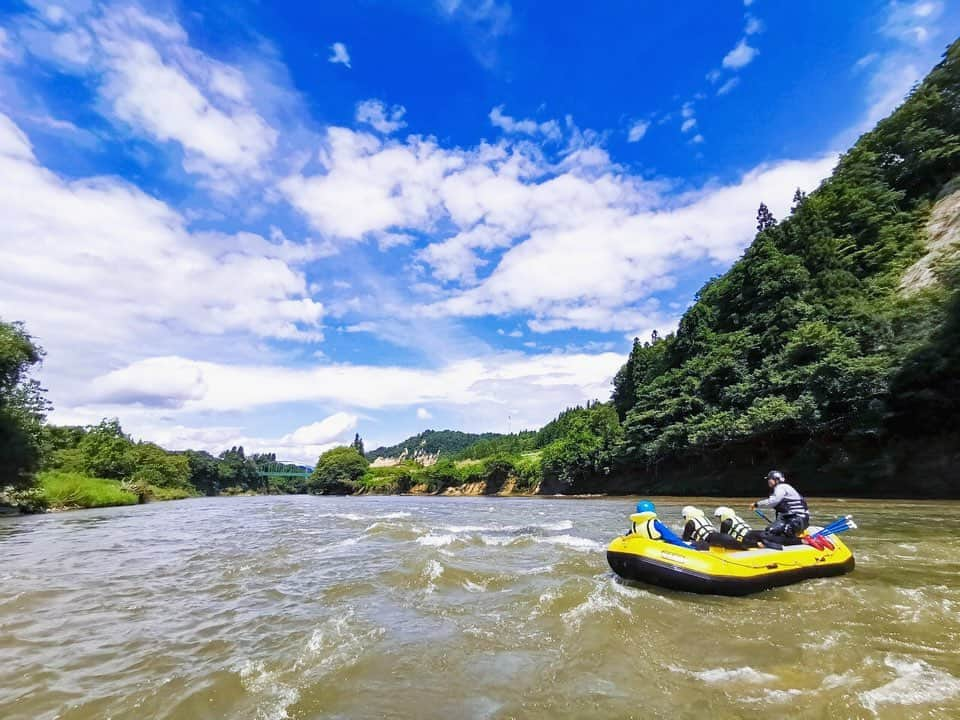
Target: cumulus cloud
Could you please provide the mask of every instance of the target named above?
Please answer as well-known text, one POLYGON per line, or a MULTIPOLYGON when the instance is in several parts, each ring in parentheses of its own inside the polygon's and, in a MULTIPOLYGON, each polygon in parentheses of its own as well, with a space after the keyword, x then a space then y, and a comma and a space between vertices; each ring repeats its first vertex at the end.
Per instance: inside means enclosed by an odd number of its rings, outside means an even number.
MULTIPOLYGON (((94 356, 103 361, 105 353, 145 354, 186 337, 250 334, 256 337, 314 341, 322 337, 323 304, 313 300, 297 265, 328 253, 326 246, 290 243, 279 233, 270 240, 251 234, 190 233, 183 217, 169 206, 116 178, 65 179, 38 165, 28 138, 7 116, 0 114, 0 210, 4 220, 4 239, 0 246, 0 283, 4 288, 0 304, 2 316, 24 320, 51 353, 47 366, 61 367, 94 356)), ((195 377, 184 375, 176 387, 157 386, 161 397, 190 397, 198 385, 195 377)), ((109 385, 102 391, 117 398, 122 390, 109 385)), ((148 393, 136 401, 154 402, 148 393)))
POLYGON ((628 132, 628 142, 633 143, 637 142, 644 137, 650 125, 650 121, 637 121, 632 124, 628 132))
POLYGON ((432 415, 427 409, 423 407, 418 407, 416 413, 416 417, 421 420, 431 419, 432 415))
POLYGON ((357 104, 355 118, 358 123, 367 123, 382 134, 390 134, 407 125, 402 119, 407 110, 402 106, 396 105, 388 109, 381 100, 369 99, 357 104))
POLYGON ((345 45, 341 42, 335 42, 330 47, 331 54, 328 59, 328 62, 335 64, 342 64, 351 69, 351 58, 345 45))
POLYGON ((534 315, 529 327, 538 332, 577 327, 605 330, 624 330, 657 324, 658 307, 649 303, 633 308, 652 293, 673 285, 675 273, 692 262, 708 260, 721 266, 734 260, 753 237, 755 209, 762 199, 777 213, 786 214, 795 187, 812 189, 829 173, 836 159, 833 155, 809 161, 788 161, 758 168, 731 185, 710 187, 685 199, 662 207, 645 207, 630 196, 629 187, 620 177, 620 195, 597 206, 569 203, 563 205, 576 214, 565 222, 534 228, 527 238, 506 252, 494 270, 482 282, 428 307, 429 313, 462 316, 497 315, 524 312, 534 315))
MULTIPOLYGON (((198 446, 197 438, 186 432, 177 417, 212 417, 279 404, 299 403, 301 407, 314 407, 319 404, 342 408, 360 408, 367 412, 387 408, 444 408, 446 418, 458 418, 457 426, 474 431, 505 428, 510 413, 516 426, 538 427, 556 415, 556 409, 608 396, 611 379, 624 360, 620 352, 527 354, 502 352, 472 357, 443 364, 436 368, 333 364, 302 368, 267 365, 240 365, 198 361, 172 356, 134 362, 97 378, 93 387, 103 391, 102 397, 89 396, 85 404, 53 414, 56 422, 89 423, 122 410, 125 427, 136 435, 160 442, 169 442, 168 447, 198 446), (154 386, 175 389, 175 402, 136 406, 114 406, 115 399, 149 396, 154 386), (201 380, 186 393, 174 378, 184 374, 201 380), (184 437, 175 445, 169 437, 176 427, 184 437)), ((323 421, 255 445, 264 450, 294 449, 299 444, 323 444, 328 436, 348 438, 356 423, 357 413, 343 409, 323 421)), ((210 449, 255 444, 242 438, 237 427, 206 437, 204 446, 210 449)))
POLYGON ((691 117, 683 121, 681 127, 681 131, 685 133, 691 130, 695 127, 697 123, 696 119, 691 117))
POLYGON ((745 37, 722 59, 722 66, 726 69, 730 69, 735 70, 744 67, 750 63, 758 53, 758 50, 748 45, 745 37))
POLYGON ((531 119, 523 119, 519 120, 504 114, 502 105, 492 109, 489 115, 491 123, 505 132, 511 134, 523 134, 532 136, 541 135, 548 140, 559 141, 562 136, 562 130, 557 120, 551 120, 539 123, 531 119))

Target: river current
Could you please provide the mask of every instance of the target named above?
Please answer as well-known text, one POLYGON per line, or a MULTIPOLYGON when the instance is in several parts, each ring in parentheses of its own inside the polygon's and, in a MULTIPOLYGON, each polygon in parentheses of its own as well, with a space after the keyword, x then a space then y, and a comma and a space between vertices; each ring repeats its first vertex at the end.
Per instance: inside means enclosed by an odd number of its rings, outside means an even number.
MULTIPOLYGON (((605 557, 606 542, 626 529, 634 498, 284 497, 203 499, 0 520, 0 718, 12 719, 393 718, 958 718, 960 713, 960 504, 874 501, 814 501, 815 522, 851 512, 861 527, 845 536, 858 561, 852 575, 807 582, 744 598, 698 596, 623 584, 610 572, 605 557)), ((675 524, 684 500, 661 498, 660 517, 675 524)), ((701 501, 709 512, 717 501, 701 501)))

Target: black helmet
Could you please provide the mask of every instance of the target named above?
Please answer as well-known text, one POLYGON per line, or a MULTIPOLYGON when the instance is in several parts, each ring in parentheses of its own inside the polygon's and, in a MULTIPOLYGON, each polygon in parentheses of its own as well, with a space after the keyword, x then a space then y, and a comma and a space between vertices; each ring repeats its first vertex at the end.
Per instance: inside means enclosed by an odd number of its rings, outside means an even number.
POLYGON ((777 484, 785 482, 785 478, 782 472, 778 470, 772 470, 767 473, 765 480, 773 480, 777 484))

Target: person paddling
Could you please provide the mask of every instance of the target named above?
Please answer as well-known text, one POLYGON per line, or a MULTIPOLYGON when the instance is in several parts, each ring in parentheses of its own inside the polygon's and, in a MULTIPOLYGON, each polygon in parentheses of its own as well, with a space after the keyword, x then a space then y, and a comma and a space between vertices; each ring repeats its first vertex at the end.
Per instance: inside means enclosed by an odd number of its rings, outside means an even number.
POLYGON ((809 525, 809 512, 807 502, 792 485, 788 484, 782 472, 772 469, 765 477, 772 493, 769 497, 752 503, 751 509, 772 507, 776 512, 776 520, 765 530, 765 537, 784 544, 800 544, 799 536, 809 525))
POLYGON ((630 516, 632 523, 632 532, 652 540, 659 540, 682 547, 689 548, 690 546, 686 543, 673 531, 657 518, 655 505, 652 501, 642 500, 636 504, 636 512, 630 516))

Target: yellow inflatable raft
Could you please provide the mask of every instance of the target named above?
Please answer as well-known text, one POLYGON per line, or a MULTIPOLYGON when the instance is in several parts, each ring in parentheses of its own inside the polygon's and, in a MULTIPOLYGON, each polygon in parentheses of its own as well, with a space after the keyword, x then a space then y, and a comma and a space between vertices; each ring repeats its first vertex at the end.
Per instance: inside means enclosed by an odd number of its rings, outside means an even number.
MULTIPOLYGON (((625 579, 688 592, 736 596, 744 595, 812 578, 840 575, 853 571, 855 564, 853 553, 836 535, 827 535, 835 549, 819 550, 806 544, 786 547, 781 550, 761 548, 746 550, 731 550, 715 547, 703 552, 632 534, 615 538, 608 546, 607 559, 614 572, 625 579)), ((810 528, 812 534, 818 528, 810 528)))

